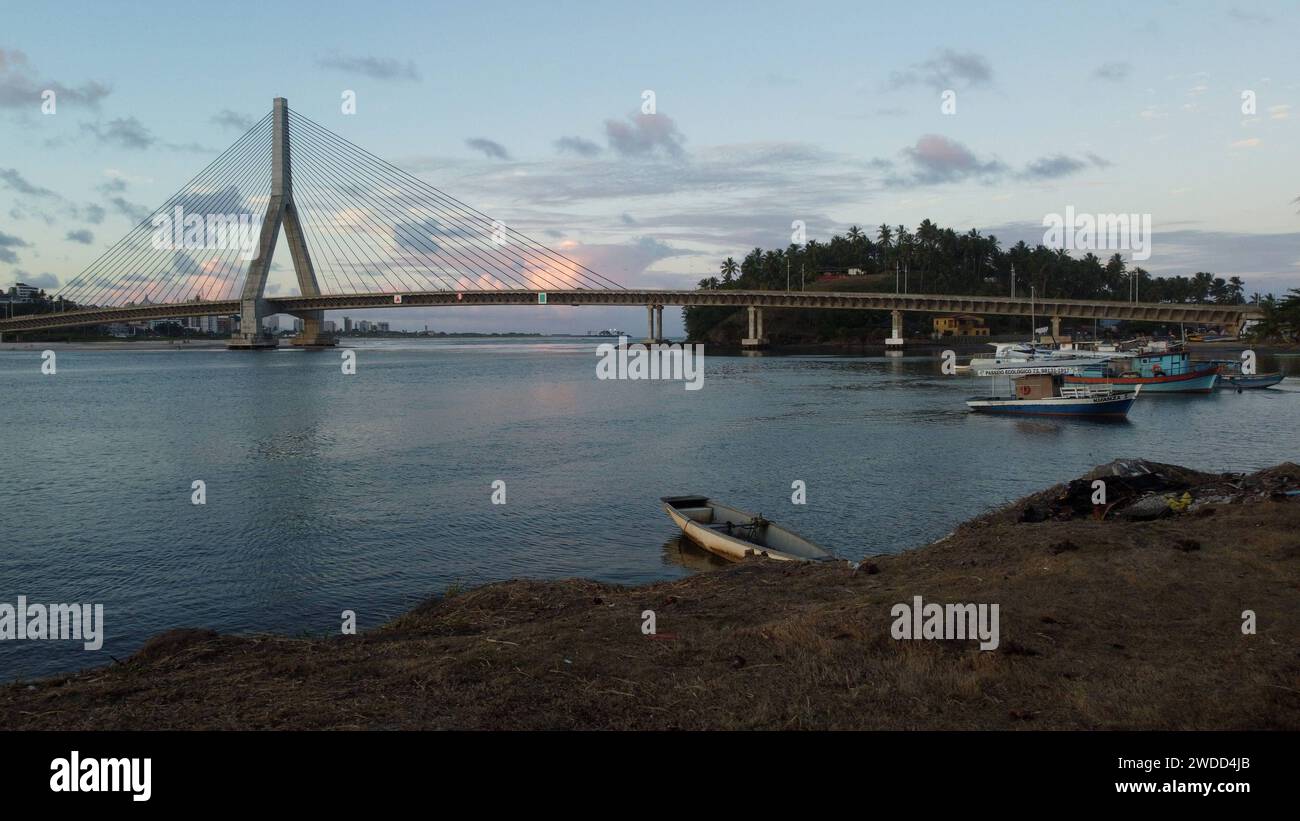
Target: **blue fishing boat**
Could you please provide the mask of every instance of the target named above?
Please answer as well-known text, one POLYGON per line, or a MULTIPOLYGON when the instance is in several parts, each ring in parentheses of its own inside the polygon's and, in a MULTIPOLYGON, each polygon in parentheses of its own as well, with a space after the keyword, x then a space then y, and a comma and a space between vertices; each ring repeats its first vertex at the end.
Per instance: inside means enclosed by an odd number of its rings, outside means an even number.
POLYGON ((979 372, 982 375, 1008 377, 1011 387, 1011 395, 999 395, 969 398, 965 403, 973 412, 998 415, 1078 417, 1105 420, 1124 419, 1141 391, 1141 386, 1130 392, 1119 392, 1103 385, 1071 385, 1066 383, 1070 369, 1068 365, 1057 367, 997 369, 979 372))
POLYGON ((1132 392, 1141 387, 1148 391, 1188 393, 1211 393, 1218 379, 1220 365, 1215 362, 1194 362, 1185 350, 1167 349, 1151 349, 1113 357, 1105 362, 1084 367, 1075 374, 1065 375, 1064 380, 1067 385, 1109 385, 1118 392, 1132 392))

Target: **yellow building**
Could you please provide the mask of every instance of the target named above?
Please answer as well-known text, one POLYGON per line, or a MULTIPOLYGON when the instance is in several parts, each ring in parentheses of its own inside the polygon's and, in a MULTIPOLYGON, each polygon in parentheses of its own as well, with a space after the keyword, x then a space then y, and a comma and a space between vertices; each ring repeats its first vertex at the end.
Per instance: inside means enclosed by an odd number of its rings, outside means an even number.
POLYGON ((989 328, 984 324, 981 316, 960 314, 946 317, 937 317, 932 320, 935 337, 964 336, 989 336, 989 328))

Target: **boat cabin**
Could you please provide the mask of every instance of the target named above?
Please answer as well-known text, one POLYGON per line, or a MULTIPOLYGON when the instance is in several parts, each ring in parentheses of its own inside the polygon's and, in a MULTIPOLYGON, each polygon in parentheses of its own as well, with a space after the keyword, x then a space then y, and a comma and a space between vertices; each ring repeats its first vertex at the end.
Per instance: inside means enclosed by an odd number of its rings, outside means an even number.
POLYGON ((1012 380, 1014 388, 1015 397, 1019 399, 1035 399, 1048 398, 1054 396, 1054 380, 1058 378, 1050 374, 1031 374, 1018 377, 1012 380))

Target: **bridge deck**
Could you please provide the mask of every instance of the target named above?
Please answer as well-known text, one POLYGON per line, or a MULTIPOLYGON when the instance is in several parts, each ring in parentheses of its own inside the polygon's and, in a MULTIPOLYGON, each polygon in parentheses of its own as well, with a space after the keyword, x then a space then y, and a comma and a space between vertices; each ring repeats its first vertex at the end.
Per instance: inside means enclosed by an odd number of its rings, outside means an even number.
MULTIPOLYGON (((1232 326, 1260 316, 1258 306, 1128 302, 1096 300, 1029 299, 1002 297, 888 293, 630 289, 626 290, 570 290, 556 291, 514 290, 402 293, 400 304, 393 293, 381 293, 272 297, 265 300, 271 313, 296 313, 309 311, 452 306, 539 305, 539 295, 544 293, 547 306, 712 306, 901 311, 995 315, 1178 322, 1232 326)), ((0 320, 0 333, 195 316, 238 314, 242 304, 236 300, 93 308, 0 320)))

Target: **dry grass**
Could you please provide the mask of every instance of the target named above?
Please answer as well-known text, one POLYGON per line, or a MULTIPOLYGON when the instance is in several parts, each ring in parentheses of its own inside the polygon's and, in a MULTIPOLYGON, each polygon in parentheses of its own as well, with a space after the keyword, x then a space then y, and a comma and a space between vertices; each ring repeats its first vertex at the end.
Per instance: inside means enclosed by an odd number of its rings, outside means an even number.
POLYGON ((69 677, 0 688, 0 726, 11 729, 563 728, 968 729, 983 728, 1298 729, 1300 717, 1300 499, 1252 499, 1148 523, 1089 519, 1020 523, 1024 501, 969 523, 939 543, 898 556, 872 559, 879 573, 837 565, 793 566, 754 561, 668 583, 629 588, 584 581, 511 581, 428 602, 374 633, 328 639, 223 636, 201 631, 173 631, 153 639, 126 663, 69 677), (1001 606, 1001 647, 981 653, 974 642, 896 641, 890 638, 890 607, 917 595, 934 602, 988 602, 1001 606), (656 610, 659 635, 642 635, 640 613, 656 610), (1241 634, 1241 612, 1258 613, 1258 635, 1241 634), (1200 549, 1179 549, 1190 538, 1200 549))

